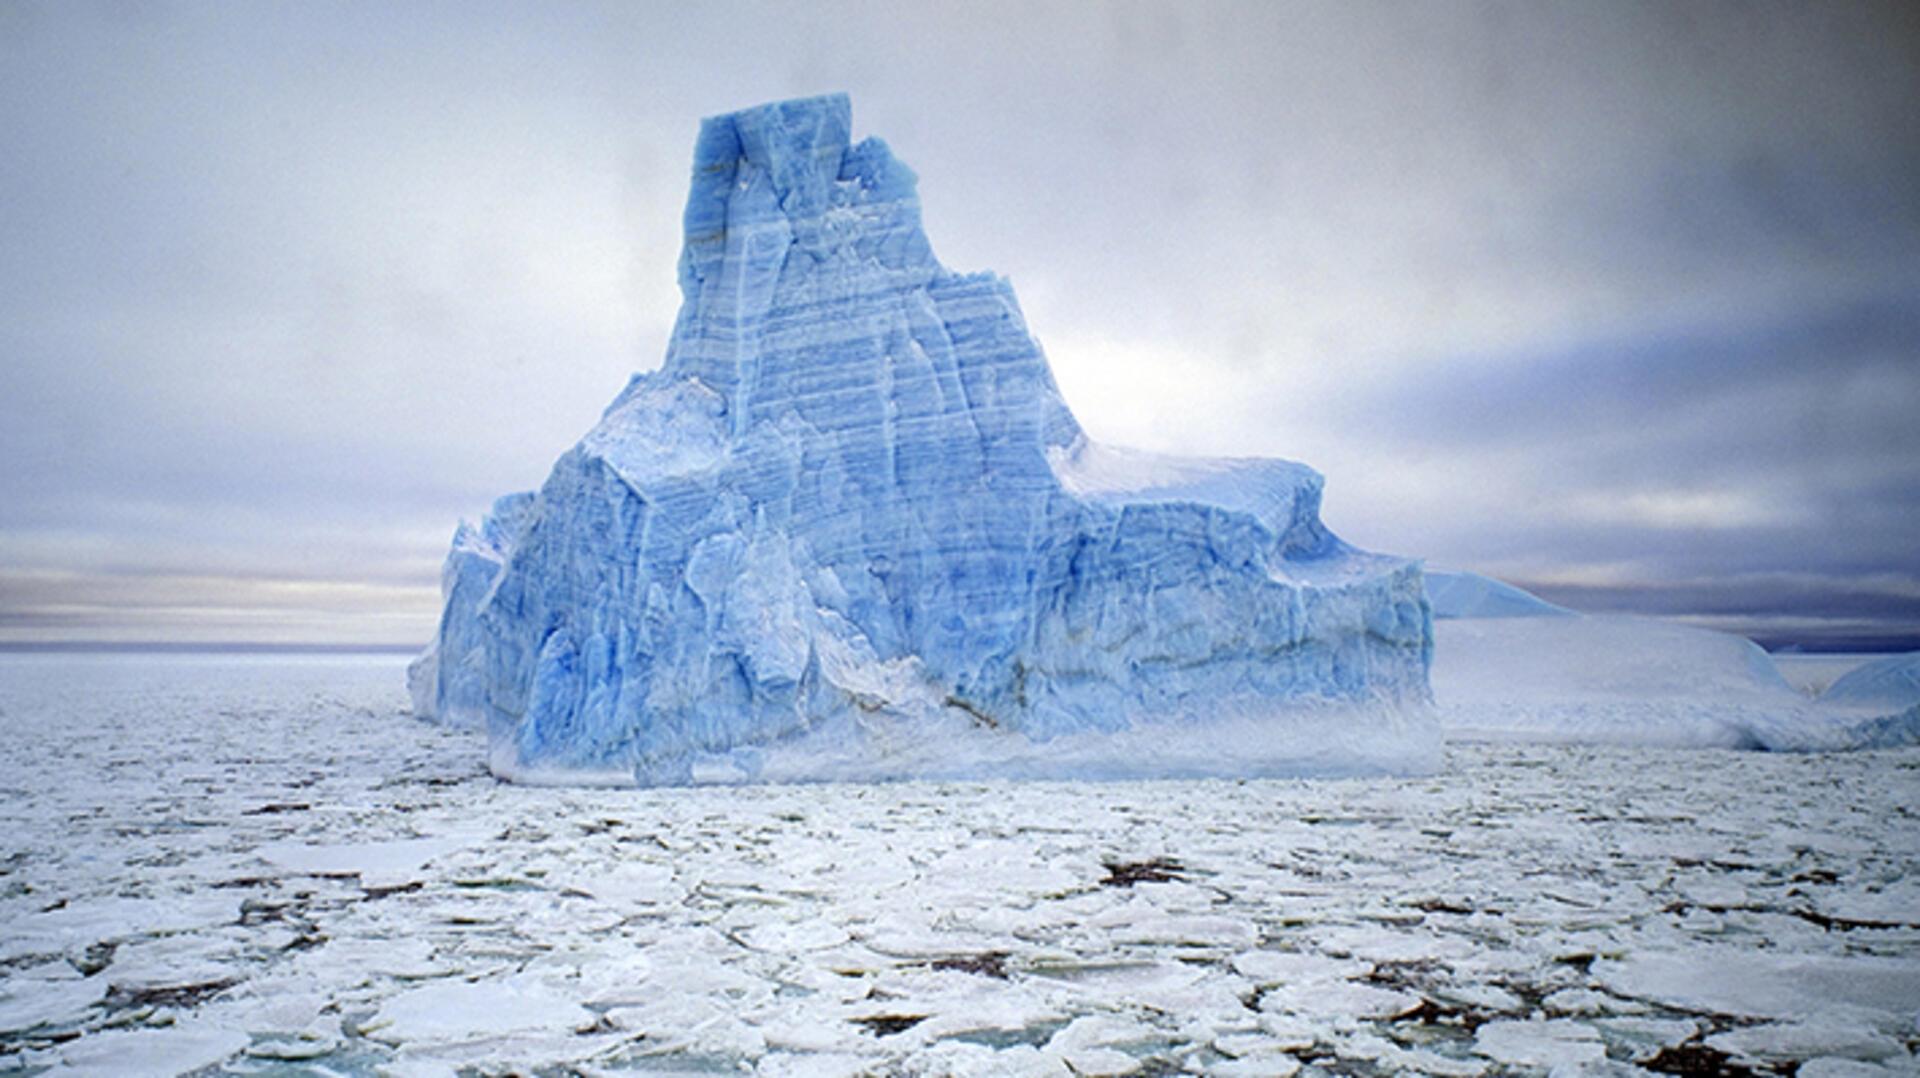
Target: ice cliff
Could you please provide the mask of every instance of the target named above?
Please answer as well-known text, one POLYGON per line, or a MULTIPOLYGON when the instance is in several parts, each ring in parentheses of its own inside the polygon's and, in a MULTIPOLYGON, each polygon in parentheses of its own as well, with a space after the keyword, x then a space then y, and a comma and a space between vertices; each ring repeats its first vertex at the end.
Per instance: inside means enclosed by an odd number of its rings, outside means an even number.
POLYGON ((704 120, 697 140, 679 275, 684 300, 662 369, 636 376, 535 494, 503 498, 481 527, 462 526, 444 570, 445 608, 436 642, 412 672, 418 711, 488 730, 496 773, 525 781, 674 783, 1010 775, 1079 777, 1417 771, 1438 765, 1438 726, 1424 705, 1433 626, 1417 564, 1352 549, 1320 523, 1321 476, 1279 460, 1173 458, 1106 448, 1087 439, 1061 397, 1007 282, 989 273, 955 274, 938 263, 921 228, 915 175, 874 138, 851 144, 849 99, 830 96, 772 104, 704 120))

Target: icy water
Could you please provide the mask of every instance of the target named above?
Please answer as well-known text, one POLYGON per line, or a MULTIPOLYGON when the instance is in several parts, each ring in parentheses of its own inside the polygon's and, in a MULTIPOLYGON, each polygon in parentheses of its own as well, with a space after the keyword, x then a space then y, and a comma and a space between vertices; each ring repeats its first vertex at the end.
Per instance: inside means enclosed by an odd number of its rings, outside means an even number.
POLYGON ((1913 1074, 1920 1040, 1920 750, 1815 756, 1456 745, 1444 776, 1415 780, 849 786, 635 791, 515 789, 485 775, 478 739, 407 718, 400 658, 13 656, 0 656, 0 1072, 67 1066, 110 1073, 437 1073, 1088 1074, 1686 1073, 1913 1074))

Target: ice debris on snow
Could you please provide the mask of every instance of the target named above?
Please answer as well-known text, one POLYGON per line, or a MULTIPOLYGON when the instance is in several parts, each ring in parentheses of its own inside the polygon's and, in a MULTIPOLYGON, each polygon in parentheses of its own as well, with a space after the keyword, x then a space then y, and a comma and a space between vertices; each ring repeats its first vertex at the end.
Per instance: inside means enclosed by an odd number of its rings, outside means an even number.
POLYGON ((1423 705, 1433 631, 1418 564, 1352 549, 1320 522, 1321 476, 1279 459, 1180 459, 1095 445, 1071 415, 1005 279, 943 268, 921 228, 915 176, 879 139, 850 142, 850 101, 838 95, 776 103, 705 120, 696 147, 679 275, 684 301, 662 369, 634 378, 536 494, 504 498, 481 526, 460 529, 445 568, 442 627, 411 678, 419 711, 489 730, 495 773, 524 781, 683 783, 997 775, 1070 777, 1420 771, 1437 764, 1438 732, 1423 705))

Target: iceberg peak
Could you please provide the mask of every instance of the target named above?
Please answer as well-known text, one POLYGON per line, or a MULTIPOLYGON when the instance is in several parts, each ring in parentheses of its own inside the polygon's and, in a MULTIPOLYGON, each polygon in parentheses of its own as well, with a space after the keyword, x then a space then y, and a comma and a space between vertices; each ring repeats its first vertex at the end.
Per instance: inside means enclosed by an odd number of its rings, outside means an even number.
POLYGON ((1416 563, 1353 550, 1319 522, 1319 475, 1289 461, 1180 459, 1104 448, 1087 439, 1064 402, 1007 282, 989 273, 954 274, 937 261, 922 229, 914 175, 876 138, 852 143, 849 98, 834 94, 760 106, 703 120, 697 137, 680 266, 683 302, 662 369, 634 377, 591 432, 559 460, 539 495, 500 502, 491 525, 463 531, 448 562, 441 633, 414 680, 420 711, 488 728, 495 771, 521 780, 680 782, 1014 775, 1096 776, 1425 770, 1437 764, 1438 732, 1425 703, 1433 624, 1416 563))

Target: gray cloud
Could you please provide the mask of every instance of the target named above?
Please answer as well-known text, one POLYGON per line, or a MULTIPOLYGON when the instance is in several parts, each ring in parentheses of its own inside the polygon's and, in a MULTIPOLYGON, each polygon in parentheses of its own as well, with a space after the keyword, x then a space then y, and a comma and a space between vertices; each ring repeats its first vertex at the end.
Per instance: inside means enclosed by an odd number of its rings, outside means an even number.
POLYGON ((18 3, 0 13, 0 455, 0 567, 0 636, 417 640, 431 623, 433 570, 453 521, 505 490, 531 487, 633 371, 657 364, 674 311, 679 211, 695 118, 762 100, 846 88, 859 131, 881 133, 921 174, 929 233, 949 265, 1010 274, 1073 405, 1096 434, 1156 448, 1304 458, 1329 474, 1329 519, 1356 541, 1519 577, 1594 602, 1711 618, 1847 617, 1887 633, 1920 633, 1911 610, 1769 593, 1765 574, 1810 573, 1838 588, 1913 576, 1920 314, 1920 19, 1909 5, 1112 4, 824 5, 98 5, 18 3))

